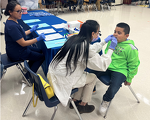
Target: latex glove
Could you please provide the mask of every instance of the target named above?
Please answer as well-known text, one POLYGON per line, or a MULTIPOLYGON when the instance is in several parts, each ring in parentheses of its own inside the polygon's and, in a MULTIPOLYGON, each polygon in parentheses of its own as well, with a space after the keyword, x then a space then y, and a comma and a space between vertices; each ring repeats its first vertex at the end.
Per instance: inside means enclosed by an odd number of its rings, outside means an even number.
POLYGON ((35 25, 29 30, 32 32, 36 30, 39 26, 38 24, 36 25, 35 25))
POLYGON ((115 49, 116 45, 117 47, 117 43, 118 43, 116 38, 114 37, 112 37, 112 40, 109 48, 112 49, 116 50, 115 49))
POLYGON ((110 40, 112 40, 113 35, 109 35, 108 37, 104 39, 107 44, 110 40))
POLYGON ((36 41, 44 40, 45 38, 45 37, 44 33, 41 33, 36 39, 38 40, 36 41))

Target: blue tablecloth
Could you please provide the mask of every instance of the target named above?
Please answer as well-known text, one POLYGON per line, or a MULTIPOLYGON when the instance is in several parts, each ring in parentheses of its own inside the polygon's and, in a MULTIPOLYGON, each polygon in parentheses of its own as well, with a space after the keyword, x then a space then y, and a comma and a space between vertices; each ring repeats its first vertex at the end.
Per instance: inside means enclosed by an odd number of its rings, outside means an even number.
MULTIPOLYGON (((35 10, 33 11, 28 11, 29 14, 22 15, 22 19, 17 21, 20 23, 18 24, 23 25, 21 26, 25 29, 23 30, 27 30, 31 28, 28 26, 35 24, 33 25, 37 24, 46 23, 49 25, 50 25, 50 26, 42 28, 40 28, 37 30, 48 29, 52 28, 56 31, 61 31, 60 34, 63 35, 67 33, 67 31, 66 30, 62 28, 58 29, 56 29, 53 27, 51 25, 63 23, 67 23, 68 22, 60 18, 53 15, 49 16, 47 16, 37 17, 28 15, 31 13, 29 12, 47 12, 43 10, 35 10), (32 23, 27 23, 27 24, 22 21, 28 20, 32 19, 39 19, 40 21, 32 23)), ((45 74, 46 75, 47 75, 48 69, 48 67, 51 61, 61 47, 60 45, 60 47, 56 47, 48 49, 46 46, 45 41, 40 41, 36 43, 38 47, 38 48, 42 49, 43 52, 45 56, 45 60, 43 64, 42 65, 43 71, 45 74)), ((33 37, 34 37, 34 38, 38 36, 36 32, 32 32, 33 37)), ((94 42, 99 42, 102 40, 98 39, 100 40, 98 40, 94 42)), ((102 52, 102 50, 100 53, 101 56, 102 52)), ((32 37, 32 36, 27 37, 29 38, 32 37)), ((93 41, 92 45, 94 43, 93 41)))

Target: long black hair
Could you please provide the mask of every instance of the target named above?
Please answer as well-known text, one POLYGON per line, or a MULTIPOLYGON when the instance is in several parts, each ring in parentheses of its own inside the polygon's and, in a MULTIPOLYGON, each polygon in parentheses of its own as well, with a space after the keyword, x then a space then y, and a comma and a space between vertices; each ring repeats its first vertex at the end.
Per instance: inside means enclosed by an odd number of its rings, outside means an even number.
POLYGON ((13 12, 16 6, 16 5, 20 5, 19 2, 15 1, 11 1, 7 4, 6 9, 4 13, 5 17, 6 16, 10 15, 9 11, 13 12))
POLYGON ((100 27, 98 23, 96 21, 92 20, 87 20, 82 26, 78 35, 75 35, 69 38, 61 48, 55 56, 53 60, 52 61, 53 68, 55 68, 58 64, 67 54, 68 52, 68 56, 66 62, 66 64, 67 76, 69 72, 70 76, 75 70, 77 66, 78 59, 79 59, 81 55, 83 56, 82 60, 84 60, 86 64, 86 66, 87 66, 89 51, 89 45, 92 40, 92 32, 94 32, 96 33, 99 27, 100 27), (73 63, 73 66, 70 64, 73 63))

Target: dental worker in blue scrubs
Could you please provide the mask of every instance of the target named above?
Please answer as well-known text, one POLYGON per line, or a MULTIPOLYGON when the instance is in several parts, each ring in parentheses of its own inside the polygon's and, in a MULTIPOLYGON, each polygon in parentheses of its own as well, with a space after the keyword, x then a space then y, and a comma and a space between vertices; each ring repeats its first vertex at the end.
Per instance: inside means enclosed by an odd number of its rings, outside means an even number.
MULTIPOLYGON (((21 19, 22 14, 22 10, 20 4, 16 1, 11 1, 7 4, 6 9, 4 14, 7 16, 9 16, 7 20, 6 19, 5 30, 5 38, 6 48, 6 52, 8 56, 12 61, 29 60, 29 65, 32 71, 36 73, 38 69, 41 65, 45 59, 45 58, 41 50, 37 48, 29 46, 37 42, 45 39, 45 35, 43 33, 41 34, 36 38, 30 40, 26 40, 26 36, 30 34, 31 32, 35 31, 38 27, 38 25, 34 25, 30 30, 24 31, 24 30, 20 24, 19 24, 17 20, 20 19, 21 19)), ((28 79, 28 75, 26 74, 27 79, 28 79)))

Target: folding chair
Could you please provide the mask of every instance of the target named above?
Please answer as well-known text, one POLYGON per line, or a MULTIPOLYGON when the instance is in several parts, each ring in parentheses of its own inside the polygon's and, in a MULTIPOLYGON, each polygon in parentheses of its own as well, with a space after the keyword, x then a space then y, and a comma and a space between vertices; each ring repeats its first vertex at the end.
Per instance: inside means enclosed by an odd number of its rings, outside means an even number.
POLYGON ((88 13, 89 11, 89 6, 92 5, 92 7, 93 7, 95 11, 97 11, 97 7, 96 4, 97 0, 88 0, 90 1, 85 0, 84 2, 86 3, 86 7, 88 8, 88 13))
POLYGON ((68 5, 69 5, 69 9, 71 12, 71 7, 73 7, 73 10, 76 10, 78 14, 79 9, 80 11, 84 11, 83 2, 83 0, 69 0, 68 5))
MULTIPOLYGON (((69 3, 69 0, 60 0, 60 1, 58 5, 59 5, 57 8, 59 9, 60 6, 61 10, 61 12, 64 13, 64 11, 65 13, 64 8, 67 8, 69 3)), ((57 11, 60 12, 59 10, 57 11)))
POLYGON ((145 6, 144 6, 145 8, 147 4, 149 7, 150 2, 149 4, 149 0, 145 0, 145 6))
MULTIPOLYGON (((53 97, 49 99, 48 98, 45 92, 45 90, 38 75, 35 73, 30 69, 28 64, 27 61, 24 61, 24 65, 28 72, 30 73, 31 77, 31 82, 34 83, 35 89, 34 87, 34 91, 35 95, 37 95, 41 101, 44 101, 45 105, 50 108, 53 107, 54 107, 54 112, 51 118, 51 120, 53 120, 58 107, 57 106, 60 102, 56 96, 53 97), (43 94, 40 94, 41 93, 43 94)), ((82 119, 78 111, 74 102, 70 96, 70 99, 69 97, 70 101, 72 104, 80 120, 82 120, 82 119)), ((22 116, 24 117, 25 116, 28 109, 32 101, 33 97, 32 96, 22 116)), ((71 94, 72 94, 78 91, 77 87, 76 89, 73 89, 71 94)), ((45 82, 46 81, 48 82, 47 78, 45 78, 45 82)))
POLYGON ((113 6, 115 7, 115 11, 116 9, 115 5, 116 6, 115 4, 115 0, 108 0, 105 2, 110 3, 110 8, 113 6), (113 2, 113 5, 112 4, 113 2))
POLYGON ((8 56, 6 55, 8 54, 1 54, 0 52, 1 59, 1 63, 3 66, 3 71, 1 71, 2 73, 1 80, 2 82, 2 79, 4 76, 7 70, 7 68, 11 67, 15 65, 17 66, 17 67, 21 72, 21 73, 26 81, 28 85, 28 86, 32 86, 31 85, 26 78, 23 72, 23 66, 20 64, 24 61, 23 60, 21 61, 17 61, 15 62, 10 60, 8 56))
POLYGON ((104 11, 104 7, 105 5, 108 9, 109 11, 110 9, 110 8, 106 0, 101 0, 100 4, 103 12, 104 11))
POLYGON ((45 6, 44 9, 45 11, 46 6, 50 6, 49 7, 49 11, 50 13, 50 8, 54 9, 53 10, 53 15, 54 13, 55 4, 54 0, 42 0, 42 6, 45 6))
MULTIPOLYGON (((110 85, 111 79, 109 76, 103 75, 105 76, 100 76, 99 79, 101 82, 108 86, 110 85)), ((139 102, 140 104, 140 102, 137 97, 135 93, 131 87, 132 86, 128 86, 128 87, 136 99, 138 104, 139 102)), ((108 108, 104 116, 105 119, 110 105, 112 103, 110 102, 108 106, 108 108)))

